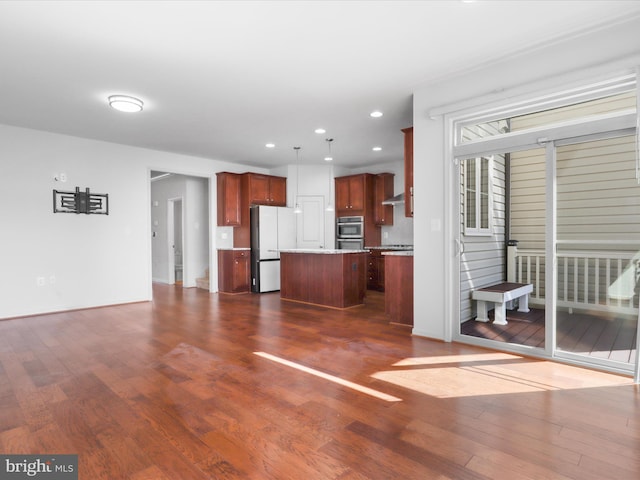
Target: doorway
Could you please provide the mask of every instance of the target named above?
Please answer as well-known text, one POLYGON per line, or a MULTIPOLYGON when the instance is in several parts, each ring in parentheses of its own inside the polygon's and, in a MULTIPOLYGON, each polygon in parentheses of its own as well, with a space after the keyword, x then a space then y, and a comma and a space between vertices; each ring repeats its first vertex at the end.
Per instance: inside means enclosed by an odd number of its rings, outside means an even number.
POLYGON ((204 279, 209 280, 211 238, 210 233, 211 214, 210 201, 210 179, 206 177, 189 176, 173 173, 152 172, 150 187, 152 281, 161 283, 181 285, 184 289, 205 284, 204 279))
POLYGON ((183 285, 183 255, 184 237, 183 239, 184 223, 183 200, 180 196, 179 198, 169 199, 167 210, 168 215, 167 226, 168 235, 167 240, 169 284, 183 285))

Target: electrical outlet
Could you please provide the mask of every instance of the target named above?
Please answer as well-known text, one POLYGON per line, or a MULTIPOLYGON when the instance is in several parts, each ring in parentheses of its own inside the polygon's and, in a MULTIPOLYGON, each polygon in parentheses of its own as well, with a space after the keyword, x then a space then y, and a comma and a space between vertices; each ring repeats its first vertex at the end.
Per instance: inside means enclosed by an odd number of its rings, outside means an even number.
POLYGON ((38 287, 44 286, 45 284, 45 277, 43 276, 38 276, 36 279, 36 283, 38 287))

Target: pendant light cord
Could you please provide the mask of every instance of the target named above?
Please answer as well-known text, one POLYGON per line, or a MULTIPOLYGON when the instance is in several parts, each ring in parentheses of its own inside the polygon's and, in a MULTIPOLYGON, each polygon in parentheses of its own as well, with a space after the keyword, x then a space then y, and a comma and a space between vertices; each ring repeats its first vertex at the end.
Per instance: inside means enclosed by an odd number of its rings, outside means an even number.
POLYGON ((298 202, 299 186, 299 152, 301 148, 300 146, 295 146, 297 147, 293 147, 296 153, 296 189, 295 204, 294 213, 301 213, 301 210, 298 202))

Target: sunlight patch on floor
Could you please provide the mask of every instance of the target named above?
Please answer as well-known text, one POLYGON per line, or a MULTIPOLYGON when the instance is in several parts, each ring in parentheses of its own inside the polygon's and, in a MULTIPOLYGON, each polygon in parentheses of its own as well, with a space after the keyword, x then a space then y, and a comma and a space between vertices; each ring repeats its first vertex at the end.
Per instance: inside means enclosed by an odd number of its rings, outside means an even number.
POLYGON ((532 360, 514 355, 498 353, 487 353, 474 355, 458 355, 431 357, 407 358, 393 365, 397 367, 408 367, 425 365, 462 364, 458 366, 438 366, 381 371, 372 375, 373 378, 384 381, 428 395, 443 398, 537 392, 570 389, 619 386, 633 384, 632 378, 615 375, 548 361, 532 360))
POLYGON ((403 401, 401 399, 378 391, 337 377, 305 366, 276 356, 263 352, 253 352, 254 354, 266 359, 282 364, 306 373, 314 375, 321 378, 357 391, 386 401, 393 402, 403 401))
POLYGON ((459 363, 483 361, 508 360, 521 359, 522 357, 515 355, 504 353, 495 352, 495 353, 466 354, 458 355, 432 356, 428 357, 413 357, 407 358, 393 364, 393 366, 406 366, 427 365, 442 364, 459 363))

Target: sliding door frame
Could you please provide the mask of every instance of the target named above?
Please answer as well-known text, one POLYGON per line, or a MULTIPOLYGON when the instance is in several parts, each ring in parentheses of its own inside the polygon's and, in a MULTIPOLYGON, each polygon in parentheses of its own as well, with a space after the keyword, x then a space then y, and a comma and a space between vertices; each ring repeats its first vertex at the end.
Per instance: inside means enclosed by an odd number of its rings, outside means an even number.
MULTIPOLYGON (((635 110, 618 112, 549 125, 539 128, 515 132, 476 140, 458 145, 449 144, 446 150, 450 155, 448 174, 451 194, 447 199, 446 210, 451 220, 451 227, 448 231, 453 249, 450 255, 450 297, 452 301, 451 324, 447 330, 453 340, 516 353, 555 359, 571 363, 628 374, 633 373, 635 381, 639 380, 639 355, 636 348, 636 358, 633 372, 604 365, 587 357, 583 359, 558 354, 556 347, 557 246, 557 224, 556 147, 580 142, 637 134, 638 115, 635 110), (545 295, 545 349, 461 335, 460 330, 460 280, 460 261, 464 246, 462 241, 460 191, 460 168, 465 158, 537 149, 545 147, 546 207, 545 243, 546 266, 545 283, 552 293, 545 295)), ((444 138, 455 139, 456 117, 445 116, 445 127, 448 131, 444 138)), ((638 337, 640 337, 640 321, 638 323, 638 337)))

